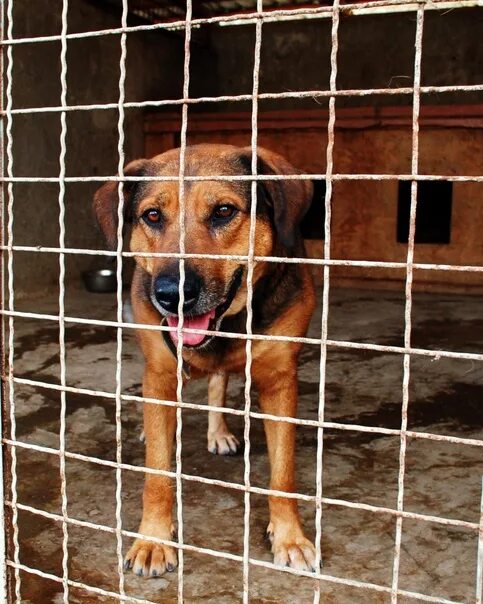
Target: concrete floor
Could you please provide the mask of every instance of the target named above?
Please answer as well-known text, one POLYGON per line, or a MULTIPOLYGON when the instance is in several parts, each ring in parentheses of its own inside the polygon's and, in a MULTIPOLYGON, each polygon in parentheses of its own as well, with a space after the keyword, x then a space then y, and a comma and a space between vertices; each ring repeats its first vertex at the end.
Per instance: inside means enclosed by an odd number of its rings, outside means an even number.
MULTIPOLYGON (((482 466, 481 448, 412 439, 408 441, 405 510, 479 522, 482 466)), ((414 357, 411 364, 409 428, 473 438, 483 438, 483 364, 467 361, 414 357)), ((331 349, 328 354, 326 420, 396 428, 400 426, 402 355, 331 349)), ((460 602, 475 601, 477 535, 472 531, 407 520, 403 521, 400 588, 460 602)), ((396 507, 399 438, 326 429, 324 439, 324 496, 389 507, 396 507)), ((389 516, 324 505, 322 548, 325 574, 390 586, 396 521, 389 516)), ((404 293, 332 289, 329 338, 401 345, 404 326, 404 293)), ((482 353, 483 349, 483 324, 480 299, 476 297, 415 294, 413 342, 415 346, 482 353)), ((183 488, 184 537, 187 543, 238 554, 243 552, 243 497, 242 493, 185 481, 183 488)), ((68 385, 110 391, 114 390, 115 329, 68 324, 66 328, 68 385)), ((114 401, 69 393, 67 397, 67 450, 111 460, 115 459, 114 401)), ((115 527, 115 471, 107 467, 67 460, 68 514, 75 518, 115 527)), ((102 532, 74 527, 69 529, 69 577, 115 592, 118 584, 115 537, 102 532)), ((187 553, 185 557, 185 602, 240 603, 243 573, 239 563, 187 553)), ((59 382, 57 323, 16 318, 15 374, 49 382, 59 382)), ((17 437, 25 442, 58 448, 59 398, 55 391, 16 386, 17 437)), ((183 466, 184 472, 243 483, 243 456, 219 457, 206 452, 206 414, 196 411, 183 412, 183 466)), ((18 449, 18 501, 60 514, 59 463, 56 456, 18 449)), ((22 511, 19 515, 21 562, 47 572, 62 575, 62 533, 59 524, 22 511)), ((314 581, 251 566, 250 573, 250 602, 257 603, 311 603, 314 581)), ((316 346, 303 349, 300 371, 300 417, 316 418, 318 400, 319 352, 316 346)), ((151 581, 126 574, 126 593, 157 602, 177 602, 177 577, 175 573, 151 581)), ((316 429, 298 429, 298 492, 315 494, 316 429)), ((115 297, 68 290, 66 314, 115 319, 115 297)), ((141 405, 127 402, 123 406, 123 460, 130 464, 142 465, 141 405)), ((21 594, 25 604, 62 603, 61 585, 21 572, 21 594)), ((138 530, 143 474, 124 471, 123 476, 123 527, 138 530)), ((265 496, 251 496, 251 557, 272 560, 263 534, 268 518, 265 496)), ((342 604, 390 602, 387 594, 321 583, 322 602, 342 604)), ((142 363, 133 334, 125 332, 123 378, 125 392, 140 394, 142 363)), ((266 486, 268 468, 262 423, 253 419, 251 457, 253 485, 266 486)), ((19 309, 56 313, 56 293, 50 298, 19 302, 19 309)), ((72 588, 70 603, 115 602, 111 599, 72 588)), ((206 382, 189 383, 185 400, 200 403, 206 402, 206 382)), ((243 408, 243 381, 237 377, 230 384, 229 405, 243 408)), ((302 504, 301 509, 308 535, 314 536, 314 505, 302 504)), ((240 437, 244 428, 239 418, 230 418, 233 432, 240 437)), ((320 308, 313 320, 310 334, 316 336, 320 327, 320 308)), ((417 601, 400 597, 401 604, 417 601)))

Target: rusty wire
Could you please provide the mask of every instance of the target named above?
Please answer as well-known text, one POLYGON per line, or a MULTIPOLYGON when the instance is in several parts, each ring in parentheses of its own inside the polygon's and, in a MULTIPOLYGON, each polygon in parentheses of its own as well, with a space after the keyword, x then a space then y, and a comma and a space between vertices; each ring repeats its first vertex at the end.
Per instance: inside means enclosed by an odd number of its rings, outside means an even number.
MULTIPOLYGON (((0 43, 6 50, 6 107, 0 114, 6 118, 7 164, 0 181, 7 184, 7 243, 0 248, 7 255, 8 307, 0 311, 3 319, 8 321, 8 361, 3 378, 8 384, 11 435, 2 439, 10 449, 11 497, 6 503, 12 509, 13 557, 6 562, 14 572, 15 602, 21 602, 20 570, 62 584, 64 604, 68 603, 70 586, 121 601, 148 604, 153 602, 125 594, 122 561, 122 538, 137 537, 176 548, 179 556, 178 579, 178 603, 183 603, 183 552, 188 551, 239 562, 243 570, 243 602, 249 603, 249 566, 257 566, 314 579, 314 603, 320 602, 320 586, 322 582, 355 587, 363 593, 385 593, 396 604, 400 596, 426 602, 461 603, 399 588, 399 569, 404 519, 460 528, 479 534, 477 567, 476 602, 481 604, 483 564, 483 511, 479 523, 463 520, 410 512, 404 509, 404 482, 406 470, 406 448, 408 439, 421 439, 483 448, 482 440, 407 430, 411 357, 416 356, 483 361, 483 354, 414 348, 411 344, 412 283, 415 270, 483 273, 481 266, 414 263, 414 241, 418 183, 424 181, 483 182, 482 175, 421 175, 418 169, 419 109, 421 94, 483 91, 483 85, 441 86, 422 86, 420 79, 424 12, 450 4, 423 0, 380 0, 340 5, 337 0, 329 7, 264 10, 262 0, 258 0, 256 12, 193 20, 189 0, 185 19, 174 22, 137 26, 127 26, 127 0, 123 0, 123 14, 120 28, 68 34, 67 29, 67 0, 63 0, 62 31, 58 36, 13 38, 12 0, 6 4, 6 37, 0 43), (169 327, 126 323, 122 319, 121 262, 123 257, 166 257, 159 253, 122 252, 122 183, 139 180, 180 182, 180 253, 168 255, 180 260, 180 309, 183 305, 184 260, 188 258, 230 259, 248 263, 247 321, 245 335, 184 328, 182 311, 178 327, 176 400, 170 401, 123 394, 121 388, 122 329, 169 331, 169 327), (290 175, 291 179, 326 180, 326 211, 324 257, 319 259, 260 257, 254 255, 256 196, 256 183, 265 180, 287 180, 287 175, 258 176, 256 163, 258 100, 283 98, 326 97, 329 102, 327 169, 324 174, 290 175), (250 557, 250 498, 251 494, 275 495, 316 503, 316 562, 321 562, 322 505, 356 509, 392 517, 396 523, 393 571, 390 586, 332 576, 319 570, 315 574, 278 566, 250 557), (407 262, 389 262, 342 260, 331 257, 330 211, 333 182, 345 180, 408 180, 412 182, 409 243, 407 262), (333 172, 333 152, 336 118, 336 99, 342 97, 369 97, 380 94, 413 96, 411 174, 339 174, 333 172), (413 87, 345 90, 337 88, 337 37, 339 16, 360 12, 375 13, 382 9, 389 13, 404 9, 417 14, 414 79, 413 87), (402 422, 399 430, 326 421, 324 415, 326 358, 328 348, 355 350, 372 350, 380 353, 404 355, 402 422), (330 270, 331 266, 352 266, 406 270, 406 299, 404 345, 397 346, 330 340, 328 336, 330 270), (397 506, 392 508, 327 497, 323 492, 322 460, 325 429, 380 434, 400 439, 397 506), (253 334, 251 305, 253 266, 256 261, 312 264, 323 267, 324 281, 320 338, 293 338, 281 335, 253 334), (329 90, 272 93, 259 93, 258 85, 263 23, 300 18, 332 19, 331 76, 329 90), (321 347, 318 419, 307 420, 255 412, 251 410, 251 343, 259 340, 300 342, 321 347), (251 181, 252 208, 249 253, 242 256, 184 253, 184 183, 196 180, 251 181), (252 101, 252 174, 247 176, 229 176, 189 177, 183 171, 189 106, 199 103, 252 101), (192 28, 212 24, 236 25, 241 22, 256 24, 252 94, 191 98, 189 92, 190 33, 192 28), (289 493, 250 485, 250 421, 253 417, 317 428, 317 464, 315 494, 289 493), (188 403, 182 398, 182 333, 193 333, 245 340, 247 356, 245 376, 245 407, 241 410, 188 403), (207 410, 242 416, 245 422, 244 484, 201 477, 182 472, 182 409, 207 410), (152 101, 125 102, 126 35, 134 32, 183 29, 185 33, 184 81, 182 98, 152 101), (180 174, 176 177, 124 177, 124 112, 126 108, 182 106, 180 174), (244 546, 242 555, 190 545, 183 540, 182 481, 214 485, 244 493, 244 546), (64 200, 65 182, 119 182, 120 209, 117 248, 116 252, 65 247, 64 200), (118 103, 68 105, 65 54, 68 40, 119 34, 121 45, 118 103), (110 109, 118 110, 119 157, 118 176, 67 177, 65 173, 66 112, 110 109), (147 403, 175 407, 177 416, 175 472, 122 463, 121 413, 122 403, 147 403), (162 540, 123 529, 121 515, 122 471, 169 476, 176 481, 178 541, 162 540), (65 316, 65 254, 116 256, 118 264, 117 321, 105 321, 65 316), (66 322, 113 327, 117 329, 116 392, 71 387, 66 383, 64 331, 66 322), (61 102, 59 106, 14 108, 12 102, 12 49, 15 45, 61 41, 61 102), (65 396, 69 391, 116 400, 116 461, 74 453, 65 449, 65 396), (12 115, 57 112, 61 118, 60 176, 46 177, 15 177, 13 167, 12 115), (116 527, 110 527, 73 518, 68 514, 65 473, 66 458, 113 468, 116 472, 116 527), (59 246, 55 247, 14 245, 13 236, 13 183, 50 182, 59 184, 59 246), (61 380, 56 384, 19 377, 14 373, 14 317, 55 321, 59 324, 61 380), (119 592, 99 588, 68 578, 68 526, 77 526, 114 534, 117 540, 119 592), (57 315, 16 311, 14 301, 13 252, 53 253, 59 255, 60 276, 59 311, 57 315), (59 449, 23 442, 16 434, 15 384, 55 390, 61 395, 61 428, 59 449), (60 457, 62 514, 54 514, 18 502, 16 448, 36 451, 60 457), (19 563, 18 509, 61 523, 63 531, 63 575, 59 577, 19 563)), ((463 0, 452 5, 467 7, 476 5, 472 0, 463 0)))

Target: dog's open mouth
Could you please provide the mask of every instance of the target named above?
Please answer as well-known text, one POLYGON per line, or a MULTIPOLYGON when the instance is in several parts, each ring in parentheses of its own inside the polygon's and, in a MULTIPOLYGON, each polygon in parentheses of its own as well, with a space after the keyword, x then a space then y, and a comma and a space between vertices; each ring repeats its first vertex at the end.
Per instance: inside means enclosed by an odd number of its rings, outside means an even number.
MULTIPOLYGON (((216 309, 214 309, 202 315, 190 317, 184 317, 183 327, 188 329, 211 330, 216 329, 216 309)), ((206 334, 183 332, 183 345, 193 347, 201 345, 206 339, 212 337, 206 334)), ((177 328, 179 323, 179 316, 171 316, 166 319, 168 327, 177 328)), ((173 330, 174 331, 170 331, 170 335, 175 345, 178 341, 178 332, 173 330)))
MULTIPOLYGON (((214 336, 207 334, 192 333, 184 331, 186 329, 192 329, 208 331, 217 331, 220 325, 223 314, 227 311, 234 299, 242 282, 243 268, 239 267, 233 275, 227 296, 223 302, 215 308, 203 314, 194 316, 185 315, 183 325, 183 346, 192 347, 200 347, 208 343, 214 336)), ((175 344, 178 342, 178 333, 177 328, 179 324, 179 316, 167 316, 166 322, 169 327, 174 328, 168 333, 175 344)))

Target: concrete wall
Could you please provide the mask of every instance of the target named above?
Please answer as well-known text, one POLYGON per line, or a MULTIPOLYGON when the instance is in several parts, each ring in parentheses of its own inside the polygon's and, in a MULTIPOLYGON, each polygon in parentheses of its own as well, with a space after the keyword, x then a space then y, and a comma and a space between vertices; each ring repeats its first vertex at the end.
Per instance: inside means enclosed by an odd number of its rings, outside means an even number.
MULTIPOLYGON (((126 101, 180 97, 182 87, 183 41, 179 34, 158 32, 127 35, 127 64, 126 101)), ((118 99, 120 36, 112 35, 68 41, 67 53, 68 73, 68 104, 116 103, 118 99)), ((67 146, 66 167, 68 176, 111 175, 117 172, 118 155, 117 148, 117 110, 73 111, 67 114, 67 146)), ((13 107, 18 108, 60 105, 60 41, 14 46, 14 68, 13 107)), ((50 177, 59 175, 60 129, 60 113, 42 113, 14 116, 14 176, 50 177)), ((15 244, 54 246, 58 245, 58 184, 15 184, 15 244)), ((97 184, 66 184, 66 246, 94 248, 105 246, 94 225, 90 203, 97 184)), ((57 0, 36 0, 34 12, 27 2, 14 2, 14 37, 60 34, 61 1, 57 0)), ((18 294, 54 287, 58 277, 58 255, 17 252, 15 256, 15 283, 18 294)), ((68 17, 69 33, 116 27, 120 22, 119 14, 102 10, 95 3, 80 0, 70 3, 68 17)), ((125 119, 125 152, 127 161, 143 154, 143 110, 127 109, 125 119)), ((85 256, 69 256, 67 260, 67 279, 78 281, 81 270, 96 262, 94 258, 85 256)))
MULTIPOLYGON (((340 89, 394 88, 412 85, 414 68, 415 12, 389 15, 357 16, 341 16, 339 30, 338 73, 337 84, 340 89)), ((331 21, 326 19, 265 24, 262 31, 260 92, 271 92, 328 89, 330 73, 331 21)), ((422 65, 422 81, 424 85, 476 84, 482 82, 483 48, 481 41, 481 12, 478 8, 447 11, 427 11, 425 18, 422 65)), ((253 53, 255 42, 254 26, 243 25, 235 27, 211 27, 210 34, 215 56, 213 63, 217 76, 214 81, 212 94, 248 94, 252 92, 253 53)), ((406 94, 368 98, 339 99, 338 106, 373 104, 397 105, 410 103, 412 98, 406 94)), ((323 99, 308 99, 261 102, 261 110, 315 108, 326 103, 323 99)), ((441 104, 457 102, 476 103, 482 95, 465 93, 464 97, 460 94, 440 94, 431 96, 426 102, 441 104)), ((223 108, 234 112, 243 106, 227 102, 223 108)))

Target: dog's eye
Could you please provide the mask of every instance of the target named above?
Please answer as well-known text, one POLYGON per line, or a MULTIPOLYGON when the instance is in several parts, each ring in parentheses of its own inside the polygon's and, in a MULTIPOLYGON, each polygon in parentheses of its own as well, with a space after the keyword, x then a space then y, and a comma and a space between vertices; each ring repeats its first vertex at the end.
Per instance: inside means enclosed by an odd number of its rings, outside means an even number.
POLYGON ((161 213, 158 209, 150 208, 145 211, 142 215, 143 220, 149 225, 156 225, 160 223, 161 221, 161 213))
POLYGON ((217 223, 221 223, 226 222, 233 218, 238 211, 236 207, 232 205, 228 204, 224 204, 216 207, 213 211, 211 217, 213 222, 217 223))

